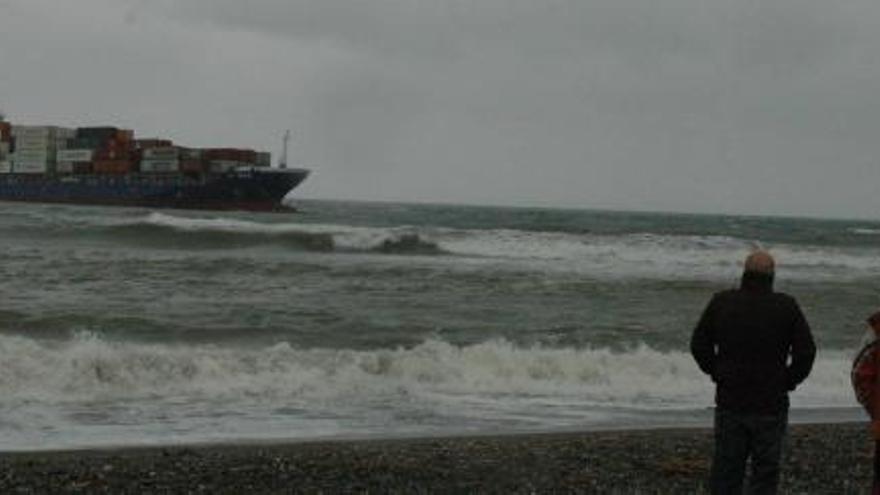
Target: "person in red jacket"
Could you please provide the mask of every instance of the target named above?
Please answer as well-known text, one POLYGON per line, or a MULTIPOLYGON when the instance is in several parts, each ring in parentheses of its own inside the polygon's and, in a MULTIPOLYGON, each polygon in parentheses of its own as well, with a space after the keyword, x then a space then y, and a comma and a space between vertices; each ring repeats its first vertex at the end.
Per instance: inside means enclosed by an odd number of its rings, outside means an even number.
POLYGON ((854 361, 852 371, 852 384, 858 401, 865 408, 871 419, 871 427, 872 435, 875 441, 873 494, 880 495, 880 340, 880 311, 873 313, 867 320, 870 334, 870 340, 862 349, 854 361))

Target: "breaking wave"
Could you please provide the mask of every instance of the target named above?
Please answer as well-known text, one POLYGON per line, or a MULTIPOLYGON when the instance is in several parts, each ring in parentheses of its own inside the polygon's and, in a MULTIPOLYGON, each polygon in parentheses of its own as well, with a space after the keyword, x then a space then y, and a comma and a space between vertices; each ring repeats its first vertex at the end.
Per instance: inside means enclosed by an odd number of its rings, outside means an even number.
MULTIPOLYGON (((45 341, 16 336, 0 336, 0 391, 6 403, 60 403, 105 401, 134 401, 179 398, 272 405, 292 404, 374 403, 379 400, 420 401, 452 405, 465 396, 502 403, 532 397, 591 406, 656 409, 702 408, 712 404, 712 390, 708 379, 699 372, 688 353, 662 352, 643 345, 621 353, 607 349, 523 347, 501 339, 462 347, 438 340, 428 340, 414 347, 365 351, 330 349, 299 349, 284 342, 265 348, 241 349, 208 345, 180 346, 109 341, 91 333, 80 333, 65 341, 45 341)), ((847 371, 851 356, 843 352, 823 352, 808 383, 793 396, 794 406, 827 407, 851 404, 847 371)))
MULTIPOLYGON (((610 235, 585 232, 544 232, 504 229, 459 229, 423 226, 372 227, 291 222, 268 223, 222 218, 188 218, 153 212, 149 216, 110 226, 115 236, 134 235, 140 243, 146 238, 162 245, 220 249, 267 244, 279 244, 297 249, 343 253, 380 253, 398 255, 450 255, 506 263, 521 269, 544 270, 562 270, 601 276, 626 277, 712 279, 737 277, 745 253, 757 245, 764 244, 756 240, 716 235, 668 235, 641 233, 610 235)), ((803 280, 874 276, 880 274, 880 259, 873 248, 783 244, 767 245, 778 257, 780 269, 788 279, 803 280)))
POLYGON ((880 235, 880 229, 868 228, 854 228, 850 230, 851 232, 859 235, 880 235))

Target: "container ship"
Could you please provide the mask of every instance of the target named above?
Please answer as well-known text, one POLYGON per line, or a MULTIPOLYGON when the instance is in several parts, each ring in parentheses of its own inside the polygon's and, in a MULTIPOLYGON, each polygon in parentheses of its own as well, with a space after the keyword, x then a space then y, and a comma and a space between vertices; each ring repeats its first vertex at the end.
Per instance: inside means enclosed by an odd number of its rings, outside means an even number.
POLYGON ((292 211, 283 199, 309 175, 308 169, 286 167, 288 132, 284 137, 284 150, 277 166, 272 166, 271 153, 239 148, 195 148, 176 145, 172 140, 160 138, 137 139, 133 130, 110 127, 92 127, 70 128, 55 126, 14 125, 0 118, 0 201, 13 201, 194 209, 273 211, 292 211))

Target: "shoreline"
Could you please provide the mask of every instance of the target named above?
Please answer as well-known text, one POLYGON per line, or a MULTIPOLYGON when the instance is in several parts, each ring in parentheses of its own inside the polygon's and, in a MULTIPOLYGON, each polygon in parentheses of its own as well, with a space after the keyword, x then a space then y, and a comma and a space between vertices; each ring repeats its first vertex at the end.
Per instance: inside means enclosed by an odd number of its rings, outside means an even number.
MULTIPOLYGON (((0 492, 7 493, 198 493, 254 493, 327 492, 431 493, 468 492, 495 493, 705 493, 712 452, 712 429, 687 427, 615 430, 498 434, 370 439, 234 442, 0 453, 0 492)), ((790 425, 780 489, 782 493, 864 493, 869 489, 872 472, 873 444, 865 422, 794 424, 790 425)))
MULTIPOLYGON (((309 443, 340 443, 423 440, 469 438, 549 435, 580 435, 592 433, 679 430, 700 430, 712 428, 714 407, 690 411, 690 416, 680 417, 673 415, 663 416, 665 411, 655 411, 664 419, 647 420, 643 418, 620 421, 588 423, 576 426, 522 428, 505 430, 440 430, 433 432, 390 433, 386 432, 362 433, 347 433, 306 437, 287 437, 249 436, 218 438, 214 439, 183 437, 179 440, 163 440, 140 442, 63 444, 58 446, 43 448, 0 448, 0 455, 122 450, 132 450, 183 447, 194 448, 294 445, 309 443)), ((790 409, 789 414, 789 426, 802 425, 864 424, 869 419, 861 408, 845 406, 836 408, 828 407, 801 409, 790 409)))

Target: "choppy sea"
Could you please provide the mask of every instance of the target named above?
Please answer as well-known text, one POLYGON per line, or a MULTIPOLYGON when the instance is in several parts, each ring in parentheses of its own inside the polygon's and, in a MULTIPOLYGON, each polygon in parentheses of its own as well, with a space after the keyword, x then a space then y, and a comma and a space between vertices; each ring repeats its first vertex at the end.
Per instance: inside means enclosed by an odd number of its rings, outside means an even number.
POLYGON ((880 222, 319 201, 300 201, 298 214, 199 212, 3 203, 0 207, 0 450, 227 441, 418 436, 710 424, 713 389, 689 356, 687 345, 694 324, 711 293, 737 285, 744 256, 756 244, 770 249, 778 258, 777 288, 798 298, 810 322, 820 350, 812 375, 792 396, 793 421, 841 421, 862 418, 849 389, 849 363, 862 337, 864 317, 880 306, 880 222))

